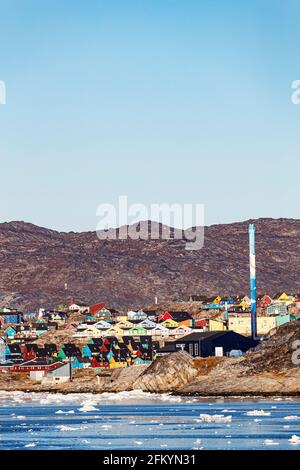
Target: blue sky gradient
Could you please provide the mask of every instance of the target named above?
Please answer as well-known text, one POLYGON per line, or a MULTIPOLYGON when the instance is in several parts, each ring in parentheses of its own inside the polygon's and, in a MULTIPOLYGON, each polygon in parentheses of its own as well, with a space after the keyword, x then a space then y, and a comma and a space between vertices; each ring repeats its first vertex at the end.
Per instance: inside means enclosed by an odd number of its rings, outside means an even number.
POLYGON ((0 221, 23 220, 60 230, 94 230, 97 224, 96 207, 101 203, 115 203, 119 195, 127 195, 131 203, 205 203, 205 224, 224 223, 260 217, 299 217, 299 140, 300 106, 291 104, 291 83, 299 78, 300 0, 255 0, 248 2, 225 0, 112 0, 108 1, 0 0, 0 79, 6 82, 6 106, 0 106, 0 126, 1 190, 0 221))

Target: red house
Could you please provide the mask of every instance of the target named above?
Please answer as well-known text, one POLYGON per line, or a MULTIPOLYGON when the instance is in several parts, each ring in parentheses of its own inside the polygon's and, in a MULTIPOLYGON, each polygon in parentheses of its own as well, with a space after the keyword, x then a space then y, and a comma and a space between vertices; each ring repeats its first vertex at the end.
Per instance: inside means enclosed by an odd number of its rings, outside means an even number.
POLYGON ((89 307, 89 312, 91 316, 94 316, 97 312, 105 307, 105 304, 103 303, 96 303, 98 304, 94 304, 89 307))
POLYGON ((168 312, 163 313, 165 314, 159 316, 158 318, 158 322, 162 322, 169 319, 172 319, 172 315, 168 312))
POLYGON ((272 302, 272 298, 268 295, 264 295, 258 302, 258 307, 263 308, 265 308, 269 306, 272 302))

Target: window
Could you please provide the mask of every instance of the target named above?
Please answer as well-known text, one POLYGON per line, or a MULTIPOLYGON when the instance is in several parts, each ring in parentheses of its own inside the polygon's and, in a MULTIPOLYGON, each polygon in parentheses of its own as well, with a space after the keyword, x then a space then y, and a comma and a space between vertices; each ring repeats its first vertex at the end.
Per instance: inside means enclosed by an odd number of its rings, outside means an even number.
POLYGON ((189 354, 192 355, 193 355, 193 344, 189 344, 189 354))
POLYGON ((197 343, 195 343, 194 348, 194 354, 195 356, 199 356, 199 344, 197 343))

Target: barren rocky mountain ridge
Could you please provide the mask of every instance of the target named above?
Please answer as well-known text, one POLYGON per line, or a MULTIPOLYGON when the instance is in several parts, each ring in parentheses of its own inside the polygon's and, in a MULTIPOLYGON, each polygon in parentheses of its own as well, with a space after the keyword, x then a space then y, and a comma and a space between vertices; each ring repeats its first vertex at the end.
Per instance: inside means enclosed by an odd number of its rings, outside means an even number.
POLYGON ((153 303, 155 295, 160 302, 171 299, 188 299, 191 295, 240 294, 249 292, 248 224, 254 221, 256 229, 257 274, 258 292, 275 294, 283 289, 292 293, 300 293, 300 219, 260 219, 249 221, 204 227, 204 247, 200 250, 189 251, 185 249, 186 241, 174 239, 142 240, 99 240, 95 232, 69 233, 42 228, 26 222, 10 222, 0 224, 0 301, 2 305, 10 305, 24 310, 35 309, 40 306, 54 306, 65 300, 64 284, 68 283, 67 298, 86 303, 105 302, 107 306, 122 309, 143 307, 153 303))

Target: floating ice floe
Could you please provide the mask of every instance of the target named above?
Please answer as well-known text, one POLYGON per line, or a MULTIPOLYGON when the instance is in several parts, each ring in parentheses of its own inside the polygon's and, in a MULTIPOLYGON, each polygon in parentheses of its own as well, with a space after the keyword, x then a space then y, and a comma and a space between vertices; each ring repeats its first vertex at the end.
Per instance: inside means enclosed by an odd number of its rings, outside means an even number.
POLYGON ((26 448, 31 448, 36 447, 36 443, 32 442, 33 443, 29 443, 23 446, 26 448))
POLYGON ((300 442, 300 437, 296 435, 291 435, 293 436, 289 439, 289 443, 292 444, 298 444, 299 446, 300 442))
POLYGON ((79 407, 79 411, 85 412, 98 411, 100 411, 94 406, 95 404, 91 402, 85 402, 81 405, 83 405, 80 409, 79 407))
POLYGON ((265 440, 264 440, 263 444, 266 446, 275 446, 279 445, 279 443, 274 441, 271 439, 267 439, 265 440))
POLYGON ((57 427, 56 425, 56 429, 58 429, 62 432, 72 431, 83 430, 89 428, 86 426, 81 426, 77 427, 71 426, 62 425, 58 425, 57 427))
POLYGON ((284 417, 284 420, 294 421, 295 420, 299 420, 300 418, 300 416, 296 415, 292 415, 284 417))
POLYGON ((54 413, 56 414, 73 414, 75 413, 74 410, 67 411, 59 410, 54 413))
POLYGON ((246 413, 247 416, 270 416, 271 414, 271 412, 269 412, 262 410, 251 410, 246 413))
POLYGON ((200 414, 200 420, 203 422, 230 422, 232 421, 232 417, 231 415, 227 416, 223 415, 214 415, 204 414, 200 414))

